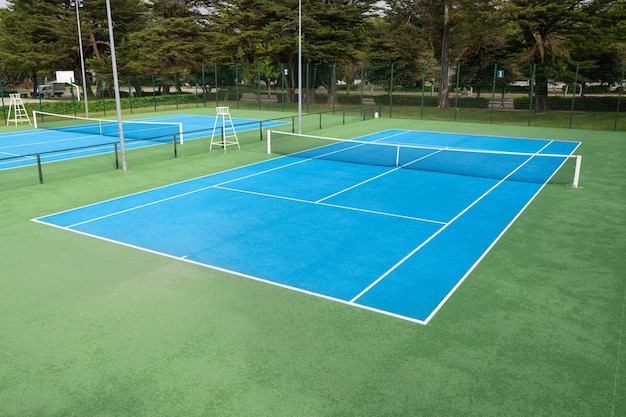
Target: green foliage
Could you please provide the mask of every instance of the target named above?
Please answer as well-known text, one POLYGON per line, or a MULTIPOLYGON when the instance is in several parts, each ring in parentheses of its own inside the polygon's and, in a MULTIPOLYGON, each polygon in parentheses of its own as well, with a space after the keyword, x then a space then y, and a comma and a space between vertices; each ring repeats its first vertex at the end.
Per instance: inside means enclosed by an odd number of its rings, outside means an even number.
MULTIPOLYGON (((129 97, 128 92, 120 92, 120 105, 121 109, 125 110, 133 108, 152 108, 156 106, 161 108, 169 106, 203 104, 205 99, 205 94, 177 94, 161 95, 149 93, 142 97, 129 97)), ((40 103, 25 103, 25 108, 30 115, 33 110, 42 110, 50 113, 71 115, 76 114, 85 114, 84 101, 58 100, 54 100, 40 103)), ((94 113, 103 112, 113 112, 115 109, 115 99, 111 98, 104 98, 92 99, 89 102, 89 110, 94 113)), ((241 93, 238 97, 235 93, 228 92, 228 100, 235 100, 241 99, 241 93)), ((206 94, 206 100, 214 100, 214 94, 206 94)), ((220 98, 225 97, 225 94, 220 93, 220 98)))
POLYGON ((155 72, 165 75, 180 75, 200 73, 203 61, 197 57, 206 57, 208 53, 209 37, 205 29, 192 20, 181 18, 167 18, 138 32, 129 34, 127 39, 120 51, 121 57, 125 63, 124 70, 129 74, 144 74, 155 72))
POLYGON ((435 66, 432 50, 428 44, 422 40, 423 36, 422 31, 414 25, 406 24, 396 26, 380 19, 372 20, 372 35, 368 37, 368 71, 367 76, 369 81, 382 86, 388 88, 391 78, 391 66, 393 62, 393 79, 394 85, 409 87, 421 86, 423 80, 432 78, 433 74, 428 72, 428 68, 435 66))
POLYGON ((460 84, 466 86, 473 87, 475 91, 479 94, 482 89, 486 89, 492 87, 494 80, 494 72, 498 70, 504 71, 505 78, 500 79, 496 78, 497 86, 503 86, 515 79, 511 66, 508 62, 506 46, 504 39, 498 34, 491 33, 484 36, 473 37, 467 47, 462 51, 458 61, 461 65, 460 84))
MULTIPOLYGON (((618 102, 619 98, 615 96, 607 96, 597 97, 578 97, 574 98, 570 97, 548 97, 547 105, 549 110, 560 111, 572 111, 572 101, 574 101, 574 111, 597 112, 608 112, 617 110, 618 102)), ((529 97, 514 98, 514 109, 529 109, 529 97)), ((624 105, 622 99, 622 106, 624 105)))
MULTIPOLYGON (((537 71, 535 93, 546 97, 550 79, 566 82, 619 84, 626 59, 626 3, 607 0, 548 0, 537 3, 528 0, 481 2, 465 0, 388 0, 384 12, 374 13, 378 8, 376 0, 329 1, 306 1, 302 2, 303 60, 311 71, 305 75, 311 90, 323 86, 331 95, 336 93, 335 80, 346 80, 346 90, 355 88, 353 81, 362 78, 378 86, 419 92, 423 84, 435 79, 443 95, 448 81, 447 62, 440 63, 445 36, 451 61, 462 63, 461 85, 472 88, 477 93, 490 87, 493 80, 493 63, 505 71, 506 79, 497 81, 497 89, 518 78, 530 79, 534 63, 543 64, 537 71)), ((236 0, 224 2, 113 0, 112 5, 119 75, 123 78, 130 75, 160 73, 164 77, 154 81, 164 95, 177 81, 223 87, 237 85, 241 80, 264 81, 266 94, 272 94, 272 86, 283 86, 292 102, 297 84, 298 30, 298 2, 294 0, 236 0), (204 71, 206 79, 189 78, 204 71), (245 63, 221 66, 214 63, 245 63)), ((76 10, 67 2, 50 1, 14 0, 7 9, 0 9, 0 76, 18 79, 42 77, 54 80, 55 70, 73 70, 80 81, 80 57, 78 52, 76 10)), ((88 0, 80 13, 84 53, 88 71, 100 77, 111 77, 111 60, 105 0, 88 0)), ((133 95, 149 83, 132 78, 133 95)), ((328 97, 328 105, 344 99, 328 97)), ((105 86, 112 92, 110 80, 105 86)))

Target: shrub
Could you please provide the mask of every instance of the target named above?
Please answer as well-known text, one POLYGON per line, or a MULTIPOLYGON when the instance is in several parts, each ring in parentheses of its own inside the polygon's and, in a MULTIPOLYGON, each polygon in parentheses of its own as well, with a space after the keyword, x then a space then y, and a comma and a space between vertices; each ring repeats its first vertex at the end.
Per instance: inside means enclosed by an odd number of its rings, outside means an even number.
MULTIPOLYGON (((598 97, 577 97, 574 99, 571 97, 548 97, 548 109, 556 111, 568 111, 572 110, 572 100, 574 100, 574 111, 614 111, 617 109, 618 97, 610 96, 602 96, 598 97)), ((522 97, 514 99, 514 109, 528 109, 530 105, 529 97, 522 97)))

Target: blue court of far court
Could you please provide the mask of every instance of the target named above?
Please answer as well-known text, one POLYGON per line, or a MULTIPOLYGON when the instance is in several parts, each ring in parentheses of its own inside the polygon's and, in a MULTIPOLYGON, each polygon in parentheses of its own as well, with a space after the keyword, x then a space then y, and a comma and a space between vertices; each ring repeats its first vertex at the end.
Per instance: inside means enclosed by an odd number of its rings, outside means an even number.
MULTIPOLYGON (((532 154, 503 168, 505 177, 463 175, 438 171, 344 162, 315 157, 285 156, 223 172, 35 219, 37 222, 128 246, 130 250, 143 250, 233 273, 233 279, 250 278, 372 311, 423 324, 430 321, 485 255, 544 186, 564 161, 554 157, 554 164, 535 163, 535 155, 571 155, 580 144, 572 142, 395 130, 388 130, 357 139, 358 141, 469 150, 482 149, 532 154), (530 173, 544 179, 539 181, 524 181, 525 175, 530 173)), ((440 157, 442 153, 428 149, 424 161, 440 157)))
MULTIPOLYGON (((0 170, 23 167, 37 164, 36 154, 40 154, 41 162, 44 163, 114 152, 114 142, 119 142, 119 135, 108 136, 51 129, 34 129, 0 134, 0 170)), ((215 125, 217 135, 221 135, 221 129, 224 122, 220 117, 210 116, 182 114, 177 115, 130 120, 127 122, 172 123, 181 123, 184 140, 190 140, 211 137, 215 125)), ((179 133, 178 127, 165 125, 161 131, 158 126, 153 130, 147 130, 143 136, 138 132, 127 133, 126 149, 132 149, 172 142, 174 138, 170 132, 179 133)), ((249 130, 257 130, 261 127, 268 128, 286 123, 284 121, 272 120, 263 121, 243 118, 231 118, 235 131, 240 133, 249 130)), ((117 130, 116 121, 111 120, 113 127, 117 130)), ((176 141, 181 141, 179 136, 176 141)), ((231 128, 228 124, 225 128, 231 128)))

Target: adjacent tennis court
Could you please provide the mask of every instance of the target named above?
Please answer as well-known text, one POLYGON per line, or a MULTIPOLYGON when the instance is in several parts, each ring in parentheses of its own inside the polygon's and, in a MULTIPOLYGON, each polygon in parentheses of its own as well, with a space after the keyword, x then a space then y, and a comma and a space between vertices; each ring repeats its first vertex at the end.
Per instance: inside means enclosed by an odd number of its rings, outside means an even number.
MULTIPOLYGON (((119 149, 119 132, 117 120, 93 119, 58 115, 36 112, 34 119, 38 121, 38 129, 0 134, 0 170, 27 166, 44 163, 113 152, 119 149)), ((222 134, 222 129, 230 129, 220 117, 186 114, 122 121, 126 149, 132 149, 162 144, 209 137, 222 134)), ((256 129, 275 126, 286 123, 281 121, 265 121, 243 118, 232 118, 233 129, 238 132, 256 129)))
POLYGON ((559 181, 564 174, 574 183, 581 159, 571 157, 580 143, 574 142, 425 132, 406 130, 388 130, 349 141, 271 132, 267 151, 285 156, 247 166, 35 219, 46 224, 232 273, 426 325, 513 222, 548 182, 559 181))

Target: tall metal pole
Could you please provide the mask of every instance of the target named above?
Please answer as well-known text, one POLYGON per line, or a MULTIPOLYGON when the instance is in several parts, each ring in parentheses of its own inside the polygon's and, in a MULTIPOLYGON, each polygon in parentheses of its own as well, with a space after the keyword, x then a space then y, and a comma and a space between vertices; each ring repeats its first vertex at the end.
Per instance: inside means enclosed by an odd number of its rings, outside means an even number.
POLYGON ((299 0, 298 9, 298 133, 301 134, 302 132, 302 98, 303 94, 302 87, 302 0, 299 0))
POLYGON ((116 61, 115 48, 111 12, 110 0, 106 0, 107 15, 111 52, 112 66, 114 85, 117 114, 118 127, 120 140, 120 147, 122 158, 122 170, 127 172, 127 166, 123 127, 121 109, 117 68, 116 61))
POLYGON ((78 31, 79 46, 81 65, 81 76, 83 88, 84 98, 86 117, 89 117, 89 112, 88 105, 86 76, 84 58, 81 27, 79 12, 79 7, 84 7, 83 1, 76 0, 72 2, 75 7, 77 19, 78 31))

